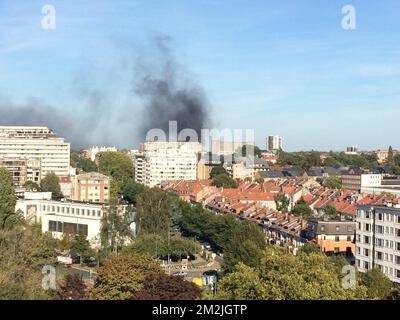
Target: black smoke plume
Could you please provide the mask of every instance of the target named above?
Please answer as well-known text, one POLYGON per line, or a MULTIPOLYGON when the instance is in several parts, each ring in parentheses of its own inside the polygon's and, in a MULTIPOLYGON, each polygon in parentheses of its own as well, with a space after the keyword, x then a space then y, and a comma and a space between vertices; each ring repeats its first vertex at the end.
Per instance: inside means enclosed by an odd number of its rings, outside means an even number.
POLYGON ((133 90, 144 102, 140 128, 141 134, 141 138, 145 139, 147 132, 152 129, 162 129, 168 137, 169 121, 176 121, 178 134, 183 129, 191 129, 195 130, 199 138, 201 137, 201 129, 204 129, 209 123, 209 105, 203 89, 191 79, 186 70, 176 62, 171 49, 171 38, 159 35, 153 38, 152 45, 155 61, 145 61, 145 58, 139 58, 135 66, 133 86, 133 90))
MULTIPOLYGON (((82 80, 86 76, 80 75, 73 79, 74 86, 71 101, 77 100, 79 113, 64 105, 50 105, 42 99, 34 98, 27 99, 24 103, 17 103, 5 97, 0 93, 0 125, 20 125, 47 126, 71 143, 73 148, 85 148, 95 145, 108 145, 126 148, 131 148, 144 140, 148 129, 159 128, 168 133, 168 120, 177 120, 178 132, 186 127, 196 130, 200 138, 200 130, 207 124, 208 104, 205 95, 201 87, 192 83, 187 77, 187 72, 175 62, 171 48, 171 40, 164 36, 157 36, 152 39, 148 54, 142 54, 125 62, 123 66, 116 65, 115 69, 134 70, 132 79, 133 89, 129 92, 116 92, 115 95, 125 95, 130 98, 128 103, 118 107, 108 93, 92 86, 90 79, 82 80), (155 58, 149 64, 148 57, 155 58), (143 106, 137 101, 138 96, 143 106)), ((103 78, 108 79, 106 73, 103 78)))

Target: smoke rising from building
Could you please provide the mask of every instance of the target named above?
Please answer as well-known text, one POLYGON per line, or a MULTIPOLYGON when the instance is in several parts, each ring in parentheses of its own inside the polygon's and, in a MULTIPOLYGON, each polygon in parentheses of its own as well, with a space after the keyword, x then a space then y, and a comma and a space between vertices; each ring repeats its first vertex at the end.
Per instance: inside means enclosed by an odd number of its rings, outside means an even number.
POLYGON ((168 37, 162 36, 158 36, 153 39, 152 44, 153 51, 157 60, 155 65, 148 61, 138 60, 135 67, 133 86, 133 90, 144 102, 140 130, 142 139, 144 139, 148 131, 155 128, 161 129, 168 135, 169 121, 176 121, 178 134, 183 129, 192 129, 196 131, 200 140, 201 129, 205 129, 209 122, 208 114, 209 110, 209 105, 203 89, 198 85, 192 82, 184 68, 176 62, 171 49, 171 41, 168 37))
POLYGON ((88 85, 88 81, 80 81, 80 76, 73 79, 74 87, 73 100, 78 102, 79 108, 71 109, 67 106, 57 106, 49 104, 41 99, 31 98, 22 103, 15 102, 0 93, 0 125, 22 125, 45 126, 49 127, 72 143, 72 148, 82 148, 94 145, 112 145, 131 148, 137 143, 143 141, 148 130, 155 128, 163 129, 167 134, 169 120, 177 120, 178 132, 185 128, 191 128, 200 134, 200 130, 208 123, 208 104, 203 89, 186 78, 187 74, 184 69, 175 62, 172 52, 170 38, 163 36, 155 36, 150 43, 149 53, 133 58, 124 65, 124 70, 132 70, 130 92, 117 92, 118 95, 126 94, 130 101, 123 105, 117 105, 105 90, 101 90, 88 85), (148 58, 154 59, 149 63, 148 58))

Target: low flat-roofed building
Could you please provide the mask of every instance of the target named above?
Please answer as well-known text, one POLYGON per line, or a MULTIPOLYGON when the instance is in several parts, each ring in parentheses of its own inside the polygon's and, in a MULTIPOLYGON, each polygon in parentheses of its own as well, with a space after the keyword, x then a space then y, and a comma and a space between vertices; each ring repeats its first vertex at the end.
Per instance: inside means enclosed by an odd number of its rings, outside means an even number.
MULTIPOLYGON (((108 208, 106 205, 85 203, 66 201, 57 201, 41 199, 26 199, 22 200, 18 200, 16 206, 16 211, 22 213, 25 219, 31 223, 40 223, 42 227, 42 232, 51 232, 54 238, 61 239, 64 233, 77 234, 81 234, 85 235, 93 247, 98 247, 100 244, 100 239, 101 221, 108 208)), ((122 211, 126 210, 127 206, 121 206, 122 211)))

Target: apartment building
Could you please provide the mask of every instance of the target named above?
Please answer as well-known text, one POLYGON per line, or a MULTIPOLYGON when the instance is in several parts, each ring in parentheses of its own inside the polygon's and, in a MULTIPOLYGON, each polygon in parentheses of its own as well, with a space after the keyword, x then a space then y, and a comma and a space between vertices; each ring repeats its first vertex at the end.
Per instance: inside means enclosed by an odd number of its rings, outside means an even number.
POLYGON ((309 219, 306 234, 307 238, 314 240, 325 254, 344 254, 347 256, 353 256, 355 253, 355 242, 356 222, 354 221, 320 219, 309 219))
POLYGON ((72 195, 72 200, 77 201, 99 203, 108 203, 110 198, 111 179, 107 176, 100 173, 95 172, 86 173, 75 176, 73 180, 72 195))
POLYGON ((0 166, 7 168, 11 175, 15 188, 22 188, 27 181, 31 181, 39 184, 41 180, 41 164, 40 160, 28 160, 25 158, 0 158, 0 166))
POLYGON ((135 177, 136 181, 150 187, 158 185, 163 181, 192 180, 197 180, 197 165, 202 148, 200 143, 196 142, 164 142, 152 141, 150 142, 146 142, 142 145, 140 154, 135 155, 136 172, 135 177))
POLYGON ((280 136, 277 135, 273 136, 268 136, 266 146, 268 151, 277 151, 283 149, 283 138, 280 136))
MULTIPOLYGON (((59 137, 50 129, 46 127, 32 126, 0 126, 0 158, 26 159, 28 161, 40 161, 41 175, 43 177, 48 173, 53 172, 59 176, 68 176, 70 167, 70 144, 65 142, 64 138, 59 137)), ((35 174, 34 169, 31 174, 35 174)))
POLYGON ((357 224, 356 235, 356 264, 360 272, 364 272, 372 268, 378 268, 387 275, 390 280, 400 284, 400 204, 387 203, 386 205, 373 206, 369 205, 361 205, 357 206, 357 211, 356 220, 357 224))

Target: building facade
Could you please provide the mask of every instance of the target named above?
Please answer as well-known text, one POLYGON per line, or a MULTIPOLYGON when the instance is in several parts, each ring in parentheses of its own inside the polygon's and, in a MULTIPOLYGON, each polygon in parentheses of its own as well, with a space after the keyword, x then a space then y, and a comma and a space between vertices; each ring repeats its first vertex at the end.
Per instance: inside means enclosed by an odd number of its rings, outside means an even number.
POLYGON ((355 253, 355 242, 356 222, 352 221, 335 220, 313 219, 309 219, 307 229, 307 238, 314 240, 325 254, 343 254, 347 256, 353 256, 355 253))
POLYGON ((97 203, 108 203, 110 198, 111 179, 107 176, 100 173, 94 172, 88 173, 80 174, 74 177, 73 181, 72 196, 72 200, 77 201, 97 203))
POLYGON ((277 135, 275 136, 268 136, 266 146, 268 151, 277 151, 283 149, 283 139, 281 136, 277 136, 277 135))
POLYGON ((389 203, 384 206, 369 206, 361 205, 357 206, 357 211, 356 220, 357 224, 356 237, 356 265, 360 272, 364 272, 373 268, 379 268, 392 282, 400 283, 400 205, 389 203))
POLYGON ((28 161, 40 161, 41 175, 43 177, 48 173, 53 172, 59 176, 65 176, 69 175, 70 163, 70 144, 66 142, 63 138, 59 137, 50 129, 46 127, 14 126, 0 126, 0 158, 10 158, 25 159, 28 161))
POLYGON ((149 142, 145 142, 142 146, 141 153, 135 156, 136 171, 135 178, 136 181, 150 187, 157 186, 163 181, 193 180, 197 180, 197 165, 202 148, 200 143, 196 142, 164 142, 153 141, 149 142))

